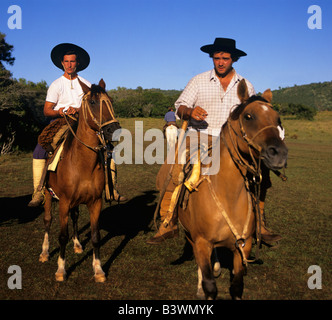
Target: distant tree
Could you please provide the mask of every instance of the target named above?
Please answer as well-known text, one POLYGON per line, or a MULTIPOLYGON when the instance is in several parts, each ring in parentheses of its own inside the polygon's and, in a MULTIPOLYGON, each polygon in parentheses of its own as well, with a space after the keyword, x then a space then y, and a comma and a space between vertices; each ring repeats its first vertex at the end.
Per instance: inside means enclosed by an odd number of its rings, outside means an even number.
POLYGON ((168 107, 173 105, 179 95, 179 91, 173 90, 168 91, 157 89, 143 89, 142 87, 138 87, 135 89, 127 89, 119 86, 116 90, 111 90, 107 93, 112 97, 114 109, 118 117, 163 117, 167 111, 168 107))
POLYGON ((273 90, 273 102, 280 104, 289 104, 289 103, 305 105, 306 106, 313 107, 320 111, 325 110, 332 110, 332 81, 327 82, 314 83, 303 85, 294 85, 293 87, 279 88, 279 90, 273 90))
POLYGON ((297 119, 314 120, 314 117, 317 113, 317 109, 307 106, 300 104, 294 104, 290 103, 289 106, 289 112, 294 115, 297 119))
POLYGON ((5 69, 3 62, 12 65, 15 59, 11 55, 13 47, 6 43, 4 34, 0 33, 0 123, 0 153, 2 154, 11 152, 13 149, 30 150, 36 143, 38 133, 45 124, 45 118, 42 112, 47 89, 47 85, 45 81, 40 82, 36 84, 24 79, 17 80, 13 78, 11 73, 5 69))
POLYGON ((307 106, 301 104, 297 104, 291 103, 287 104, 283 103, 284 104, 279 104, 273 103, 273 108, 281 115, 286 116, 290 116, 294 119, 314 120, 314 117, 317 113, 317 109, 313 107, 307 106))
POLYGON ((5 40, 6 35, 0 32, 0 69, 5 69, 2 62, 6 62, 8 64, 13 65, 15 60, 15 59, 16 58, 12 57, 13 46, 7 43, 5 40))

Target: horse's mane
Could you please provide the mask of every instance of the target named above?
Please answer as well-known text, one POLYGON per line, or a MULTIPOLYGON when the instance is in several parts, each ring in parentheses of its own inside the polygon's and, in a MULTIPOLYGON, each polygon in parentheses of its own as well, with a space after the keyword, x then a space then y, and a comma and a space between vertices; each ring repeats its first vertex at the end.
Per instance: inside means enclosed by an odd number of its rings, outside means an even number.
POLYGON ((267 103, 269 102, 261 96, 256 95, 252 95, 254 96, 249 97, 246 101, 238 105, 237 106, 230 114, 230 116, 229 116, 231 120, 237 120, 243 111, 246 106, 255 101, 261 101, 267 103))
POLYGON ((97 94, 104 93, 106 93, 105 89, 98 85, 92 84, 91 89, 91 96, 93 96, 97 94))

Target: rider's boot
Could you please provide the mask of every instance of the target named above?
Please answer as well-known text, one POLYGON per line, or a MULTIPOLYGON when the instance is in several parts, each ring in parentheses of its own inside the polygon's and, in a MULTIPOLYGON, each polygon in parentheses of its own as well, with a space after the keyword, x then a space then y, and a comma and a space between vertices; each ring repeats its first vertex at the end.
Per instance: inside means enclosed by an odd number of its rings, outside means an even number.
POLYGON ((261 214, 260 213, 261 219, 261 240, 265 243, 269 245, 272 245, 272 243, 276 242, 282 239, 282 236, 274 233, 268 229, 267 228, 265 224, 264 213, 264 206, 265 204, 262 200, 259 205, 261 214))
POLYGON ((44 201, 45 197, 44 192, 44 186, 43 188, 44 183, 43 179, 44 171, 46 163, 46 159, 33 159, 33 180, 34 192, 32 200, 29 202, 28 206, 31 207, 37 207, 41 205, 44 201))
POLYGON ((173 192, 168 190, 166 190, 160 205, 160 213, 161 223, 159 228, 156 234, 145 243, 150 244, 157 245, 163 243, 165 240, 177 237, 179 233, 177 223, 177 217, 172 217, 173 213, 170 211, 173 206, 172 201, 172 197, 173 199, 178 195, 174 193, 179 191, 176 188, 173 192))

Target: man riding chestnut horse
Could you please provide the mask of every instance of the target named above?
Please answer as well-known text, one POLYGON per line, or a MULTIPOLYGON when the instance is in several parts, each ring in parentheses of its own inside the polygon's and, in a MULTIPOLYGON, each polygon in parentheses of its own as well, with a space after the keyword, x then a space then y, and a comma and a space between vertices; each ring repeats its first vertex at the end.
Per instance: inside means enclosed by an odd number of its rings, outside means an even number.
MULTIPOLYGON (((54 120, 63 117, 76 115, 81 105, 84 93, 82 88, 82 84, 91 87, 91 83, 76 73, 87 68, 90 62, 89 54, 82 48, 76 45, 69 43, 63 43, 54 47, 51 53, 51 59, 55 66, 64 71, 64 74, 53 82, 48 89, 46 99, 44 106, 44 115, 54 120)), ((47 162, 49 150, 46 150, 38 143, 33 153, 33 179, 34 191, 33 198, 27 206, 36 207, 42 204, 44 200, 44 184, 47 168, 47 162)), ((113 180, 113 191, 112 198, 117 201, 124 201, 127 199, 120 195, 114 187, 117 184, 113 180)), ((113 160, 111 158, 111 167, 116 168, 113 160)), ((112 174, 114 180, 117 174, 112 174)))

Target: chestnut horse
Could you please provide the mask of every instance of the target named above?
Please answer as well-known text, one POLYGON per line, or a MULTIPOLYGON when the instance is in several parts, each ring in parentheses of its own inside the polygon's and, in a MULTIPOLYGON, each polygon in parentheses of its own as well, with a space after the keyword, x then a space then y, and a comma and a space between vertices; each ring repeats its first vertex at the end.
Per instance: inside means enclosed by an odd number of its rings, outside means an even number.
MULTIPOLYGON (((105 91, 105 82, 101 79, 98 85, 92 85, 91 89, 80 81, 84 94, 81 107, 78 113, 78 123, 76 132, 70 132, 65 142, 61 158, 55 171, 50 171, 46 187, 55 193, 59 200, 59 210, 60 232, 59 238, 60 248, 60 254, 58 260, 58 269, 56 273, 56 281, 63 281, 66 275, 65 266, 65 250, 69 238, 68 231, 68 219, 70 214, 73 221, 74 236, 73 234, 74 248, 76 253, 82 253, 82 247, 78 239, 77 221, 78 217, 78 206, 85 203, 89 209, 91 232, 91 238, 93 246, 93 269, 96 282, 104 282, 106 278, 101 266, 99 248, 100 237, 98 221, 102 205, 102 196, 105 185, 105 179, 104 165, 100 160, 99 150, 106 148, 106 141, 112 141, 113 133, 121 127, 115 117, 113 108, 109 97, 105 91)), ((52 196, 47 191, 44 207, 45 211, 44 216, 45 233, 42 251, 39 260, 43 262, 48 260, 49 234, 52 219, 51 211, 52 196)))
POLYGON ((260 161, 262 160, 267 168, 274 170, 282 168, 286 165, 288 150, 280 135, 281 123, 278 113, 271 107, 272 94, 270 90, 266 90, 261 97, 257 96, 249 97, 246 83, 243 79, 238 86, 238 94, 241 104, 232 111, 227 122, 223 126, 220 137, 220 169, 217 174, 203 177, 202 181, 197 188, 199 192, 191 192, 186 208, 178 207, 178 217, 192 246, 202 280, 202 287, 206 299, 215 299, 218 293, 211 263, 211 257, 214 247, 225 247, 233 251, 233 276, 230 288, 230 293, 233 299, 242 298, 243 288, 243 277, 245 273, 254 233, 261 226, 256 215, 257 211, 253 201, 247 177, 248 170, 254 174, 259 184, 260 174, 260 161))

